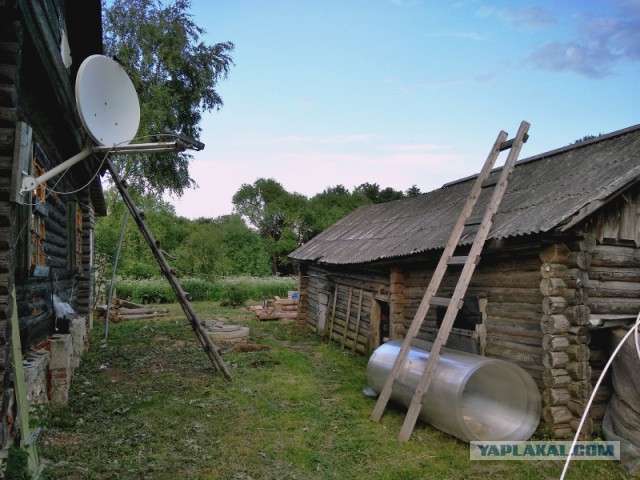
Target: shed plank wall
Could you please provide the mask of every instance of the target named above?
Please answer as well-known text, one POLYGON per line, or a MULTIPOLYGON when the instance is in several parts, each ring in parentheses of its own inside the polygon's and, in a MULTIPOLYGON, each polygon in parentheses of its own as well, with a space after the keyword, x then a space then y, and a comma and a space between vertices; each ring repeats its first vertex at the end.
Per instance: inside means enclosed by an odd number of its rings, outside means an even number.
POLYGON ((371 272, 365 273, 326 269, 310 265, 304 274, 307 285, 306 289, 301 289, 301 301, 306 312, 305 318, 307 323, 313 328, 317 329, 322 322, 320 315, 325 311, 324 322, 324 329, 318 333, 350 349, 365 353, 369 353, 372 332, 371 327, 371 320, 374 297, 376 295, 388 298, 389 278, 382 273, 371 272), (356 337, 356 326, 358 331, 355 346, 353 341, 356 337), (346 332, 347 317, 349 320, 346 332), (360 294, 363 298, 360 303, 360 294))

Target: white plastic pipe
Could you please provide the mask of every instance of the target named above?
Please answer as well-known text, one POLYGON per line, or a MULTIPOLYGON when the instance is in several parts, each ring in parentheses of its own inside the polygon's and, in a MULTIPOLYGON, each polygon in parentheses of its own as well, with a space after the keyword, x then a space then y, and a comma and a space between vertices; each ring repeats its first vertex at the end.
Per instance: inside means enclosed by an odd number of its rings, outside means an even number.
MULTIPOLYGON (((431 385, 424 398, 420 418, 441 430, 465 441, 526 441, 534 432, 539 422, 541 413, 541 400, 539 390, 530 375, 519 366, 505 361, 447 349, 440 359, 431 385)), ((406 361, 391 394, 391 399, 408 407, 416 387, 425 370, 429 352, 412 346, 406 361)), ((374 351, 367 366, 367 376, 369 387, 380 393, 402 345, 402 341, 394 340, 384 344, 374 351)))

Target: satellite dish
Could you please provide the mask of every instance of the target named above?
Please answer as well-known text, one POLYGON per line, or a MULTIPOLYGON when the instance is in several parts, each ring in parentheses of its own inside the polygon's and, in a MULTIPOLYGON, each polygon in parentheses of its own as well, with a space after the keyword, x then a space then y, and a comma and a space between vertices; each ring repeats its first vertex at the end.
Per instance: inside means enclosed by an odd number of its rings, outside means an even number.
POLYGON ((75 94, 81 121, 85 129, 92 139, 99 145, 109 147, 128 144, 134 137, 138 130, 140 118, 140 110, 138 97, 132 82, 121 65, 115 61, 103 55, 91 55, 84 60, 79 68, 76 80, 75 94))

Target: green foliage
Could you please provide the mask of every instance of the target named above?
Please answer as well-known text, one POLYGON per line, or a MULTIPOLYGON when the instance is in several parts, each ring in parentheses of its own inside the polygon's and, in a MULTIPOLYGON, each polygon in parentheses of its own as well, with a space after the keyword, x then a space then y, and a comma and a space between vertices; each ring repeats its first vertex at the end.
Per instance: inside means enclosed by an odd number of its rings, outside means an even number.
POLYGON ((164 278, 155 278, 151 279, 122 279, 117 281, 116 286, 118 297, 124 299, 137 303, 145 304, 154 303, 170 303, 175 301, 175 295, 168 281, 164 278))
MULTIPOLYGON (((233 275, 265 276, 271 273, 269 257, 265 244, 256 232, 248 228, 239 216, 233 215, 218 218, 192 221, 176 216, 174 208, 168 203, 151 196, 134 195, 136 203, 145 214, 145 222, 153 234, 171 265, 179 272, 185 275, 229 276, 233 275)), ((110 277, 125 214, 125 207, 115 191, 111 189, 105 192, 108 216, 96 219, 95 236, 96 265, 102 290, 110 277)), ((160 269, 150 249, 132 218, 128 219, 117 271, 123 277, 135 279, 152 279, 160 276, 160 269)))
POLYGON ((243 305, 249 298, 248 293, 244 290, 235 285, 231 285, 227 291, 226 296, 220 300, 221 306, 228 306, 237 307, 243 305))
MULTIPOLYGON (((184 291, 188 293, 192 301, 220 301, 232 306, 242 305, 247 299, 260 300, 277 296, 286 297, 288 292, 297 288, 297 279, 293 277, 256 277, 238 276, 234 277, 210 278, 186 277, 180 279, 180 283, 184 291)), ((133 302, 145 304, 171 303, 176 301, 175 295, 171 287, 165 278, 143 279, 126 279, 120 278, 117 282, 117 296, 133 302)))
POLYGON ((176 251, 177 260, 176 265, 181 271, 196 275, 200 274, 218 276, 241 275, 252 275, 256 276, 269 275, 270 270, 267 252, 263 243, 257 234, 246 226, 240 217, 236 215, 228 215, 212 220, 200 220, 195 222, 190 233, 176 251))
MULTIPOLYGON (((165 128, 182 133, 195 139, 199 138, 202 111, 218 110, 223 103, 215 88, 219 81, 226 78, 233 62, 229 54, 235 46, 230 42, 206 45, 199 38, 206 32, 197 25, 189 13, 190 0, 175 0, 167 4, 156 0, 115 0, 104 7, 104 41, 106 53, 117 58, 131 78, 140 98, 141 119, 138 137, 161 133, 165 128)), ((189 155, 184 153, 174 154, 137 155, 135 162, 127 163, 125 175, 132 185, 141 191, 152 189, 157 193, 168 191, 181 195, 184 189, 194 185, 188 171, 189 155)), ((114 160, 124 170, 124 158, 114 160)))
MULTIPOLYGON (((373 202, 364 192, 378 192, 375 197, 378 201, 392 189, 380 189, 376 184, 357 187, 352 194, 343 186, 330 187, 310 199, 298 194, 288 192, 274 179, 258 179, 254 184, 242 186, 234 196, 234 207, 236 214, 214 218, 203 218, 193 221, 177 216, 172 205, 152 195, 142 195, 130 190, 135 203, 145 215, 145 221, 171 266, 183 277, 267 276, 275 273, 287 275, 295 273, 295 266, 287 257, 293 250, 359 207, 373 202), (245 219, 252 227, 246 226, 245 219)), ((98 274, 97 287, 104 292, 109 283, 126 209, 117 192, 112 188, 104 191, 108 216, 96 218, 95 233, 96 270, 98 274)), ((157 262, 134 221, 131 217, 127 223, 117 269, 118 275, 131 279, 155 279, 161 275, 157 262)), ((154 287, 137 300, 154 301, 167 301, 172 295, 154 287)), ((199 293, 202 288, 196 287, 192 290, 199 293)), ((392 198, 402 193, 393 191, 392 198)), ((205 293, 197 298, 208 298, 205 293)), ((420 191, 413 187, 409 191, 420 191)))
POLYGON ((26 480, 31 478, 28 467, 28 461, 29 455, 27 451, 23 449, 14 446, 10 446, 8 450, 8 456, 6 461, 5 478, 8 480, 26 480))
POLYGON ((273 179, 260 178, 253 184, 243 184, 233 197, 234 212, 243 218, 256 229, 264 240, 272 262, 272 273, 288 273, 292 271, 286 268, 288 263, 285 255, 296 249, 302 240, 304 228, 305 212, 307 201, 306 197, 296 193, 288 193, 282 185, 273 179))

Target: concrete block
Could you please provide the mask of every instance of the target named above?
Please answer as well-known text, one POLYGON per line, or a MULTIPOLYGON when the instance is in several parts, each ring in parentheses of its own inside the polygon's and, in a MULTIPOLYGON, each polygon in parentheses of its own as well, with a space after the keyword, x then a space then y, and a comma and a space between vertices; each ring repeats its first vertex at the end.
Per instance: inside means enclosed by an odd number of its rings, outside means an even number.
POLYGON ((71 334, 55 334, 50 339, 50 379, 48 392, 51 405, 66 405, 68 402, 68 395, 73 372, 73 343, 71 334))
POLYGON ((28 355, 23 361, 26 390, 28 403, 32 407, 43 404, 49 404, 48 395, 47 374, 48 374, 50 359, 50 353, 46 349, 42 349, 28 355))
POLYGON ((70 332, 72 337, 73 349, 72 355, 73 357, 73 368, 75 369, 79 367, 82 354, 88 349, 88 337, 85 317, 77 317, 71 321, 70 328, 70 332))

